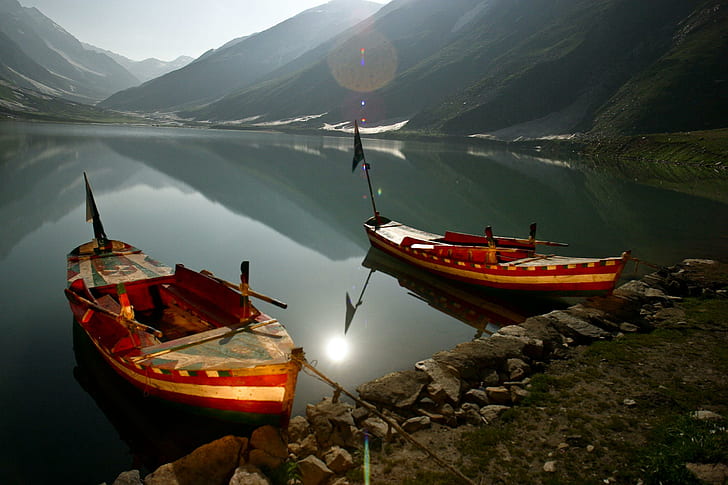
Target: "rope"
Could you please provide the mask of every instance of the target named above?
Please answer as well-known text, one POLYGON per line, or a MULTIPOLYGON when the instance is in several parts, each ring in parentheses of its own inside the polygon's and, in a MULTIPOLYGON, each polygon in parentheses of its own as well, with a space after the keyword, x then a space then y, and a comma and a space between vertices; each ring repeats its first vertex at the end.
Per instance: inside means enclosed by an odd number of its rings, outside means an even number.
POLYGON ((638 271, 640 263, 641 264, 643 264, 652 268, 655 269, 659 270, 664 268, 664 266, 659 265, 642 260, 643 259, 636 258, 630 255, 628 259, 635 262, 636 263, 635 267, 635 271, 638 271))
POLYGON ((341 392, 385 421, 390 427, 395 429, 399 433, 408 441, 423 451, 433 459, 437 464, 446 469, 459 478, 465 483, 469 485, 475 485, 477 484, 437 456, 434 452, 416 440, 408 433, 394 420, 382 413, 373 405, 353 395, 337 383, 329 378, 309 363, 303 358, 295 358, 304 368, 313 372, 313 374, 306 373, 315 377, 334 388, 337 397, 341 392))

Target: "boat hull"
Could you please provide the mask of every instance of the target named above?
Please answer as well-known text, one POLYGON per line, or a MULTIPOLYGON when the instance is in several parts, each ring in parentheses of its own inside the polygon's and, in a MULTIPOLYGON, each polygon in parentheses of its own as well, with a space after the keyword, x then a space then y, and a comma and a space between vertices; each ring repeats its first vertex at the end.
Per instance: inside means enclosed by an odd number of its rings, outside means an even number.
POLYGON ((84 331, 108 366, 142 393, 195 413, 245 424, 285 426, 290 418, 302 351, 294 346, 284 327, 275 320, 257 310, 244 324, 239 324, 239 315, 231 313, 240 309, 240 295, 212 278, 179 266, 174 270, 152 260, 138 250, 124 243, 117 242, 117 250, 88 252, 81 246, 69 254, 68 265, 69 288, 66 292, 75 321, 84 331), (162 341, 150 333, 150 327, 134 329, 120 319, 118 308, 108 313, 103 307, 111 296, 118 296, 117 283, 123 283, 138 315, 160 315, 173 310, 175 323, 207 325, 198 331, 189 331, 187 335, 162 341), (204 317, 195 316, 194 311, 204 310, 204 302, 213 303, 204 317), (185 297, 194 299, 185 306, 185 297), (186 287, 198 292, 185 291, 186 287), (204 301, 199 295, 207 295, 204 301))
MULTIPOLYGON (((468 260, 467 256, 457 257, 458 252, 467 254, 467 250, 460 247, 453 247, 454 256, 447 257, 446 246, 432 246, 425 244, 406 244, 406 238, 401 238, 401 231, 412 229, 393 221, 377 227, 367 222, 364 226, 372 246, 409 263, 441 276, 471 284, 506 290, 570 293, 596 293, 611 292, 619 278, 627 258, 628 252, 617 258, 572 259, 547 256, 530 258, 532 261, 502 263, 468 260), (397 231, 399 237, 392 237, 397 231)), ((416 235, 421 231, 413 230, 416 235)))

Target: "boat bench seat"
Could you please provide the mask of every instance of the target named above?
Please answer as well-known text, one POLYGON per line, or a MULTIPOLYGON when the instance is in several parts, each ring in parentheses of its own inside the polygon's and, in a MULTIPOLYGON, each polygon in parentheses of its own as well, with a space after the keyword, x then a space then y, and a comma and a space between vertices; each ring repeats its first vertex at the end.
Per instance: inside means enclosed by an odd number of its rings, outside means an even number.
POLYGON ((239 323, 239 318, 219 308, 219 306, 207 299, 187 289, 171 284, 165 284, 160 286, 160 297, 165 305, 173 304, 193 314, 217 327, 234 325, 239 323))

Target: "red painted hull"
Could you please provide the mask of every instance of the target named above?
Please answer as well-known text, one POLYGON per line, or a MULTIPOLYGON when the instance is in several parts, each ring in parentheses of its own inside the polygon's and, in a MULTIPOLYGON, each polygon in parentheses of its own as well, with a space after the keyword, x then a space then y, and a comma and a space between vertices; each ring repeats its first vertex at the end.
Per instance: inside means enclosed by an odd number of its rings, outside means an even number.
MULTIPOLYGON (((377 228, 370 220, 364 226, 372 246, 400 259, 438 275, 467 283, 506 290, 577 293, 584 292, 612 292, 629 256, 628 252, 619 257, 607 258, 574 258, 534 255, 516 260, 494 261, 496 250, 481 246, 452 245, 442 242, 444 238, 417 230, 393 221, 385 221, 377 228)), ((505 251, 504 256, 514 253, 505 251)))
POLYGON ((281 324, 255 309, 246 323, 240 325, 240 294, 210 277, 178 266, 175 271, 151 260, 131 246, 121 243, 116 250, 86 255, 78 248, 69 255, 69 288, 66 292, 75 319, 111 368, 143 393, 197 412, 243 423, 285 425, 290 418, 300 364, 297 359, 299 352, 281 324), (122 300, 115 282, 106 284, 105 279, 123 279, 127 295, 141 323, 153 326, 151 319, 157 318, 165 336, 163 341, 149 333, 149 328, 135 328, 118 318, 120 311, 106 312, 102 306, 117 304, 112 299, 122 300), (182 327, 185 335, 174 335, 175 325, 182 327), (260 327, 250 332, 245 327, 256 325, 260 327))

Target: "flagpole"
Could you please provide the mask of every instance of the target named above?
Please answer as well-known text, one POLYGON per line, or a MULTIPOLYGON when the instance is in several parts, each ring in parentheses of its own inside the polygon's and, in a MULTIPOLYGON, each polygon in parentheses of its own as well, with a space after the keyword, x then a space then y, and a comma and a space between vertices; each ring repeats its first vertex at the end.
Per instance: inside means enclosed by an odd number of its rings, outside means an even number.
POLYGON ((355 119, 355 142, 354 169, 358 161, 358 157, 360 156, 363 163, 363 168, 365 172, 368 184, 369 192, 374 214, 375 228, 380 227, 380 220, 379 213, 376 208, 371 181, 369 174, 369 164, 367 163, 361 142, 357 121, 355 119))

